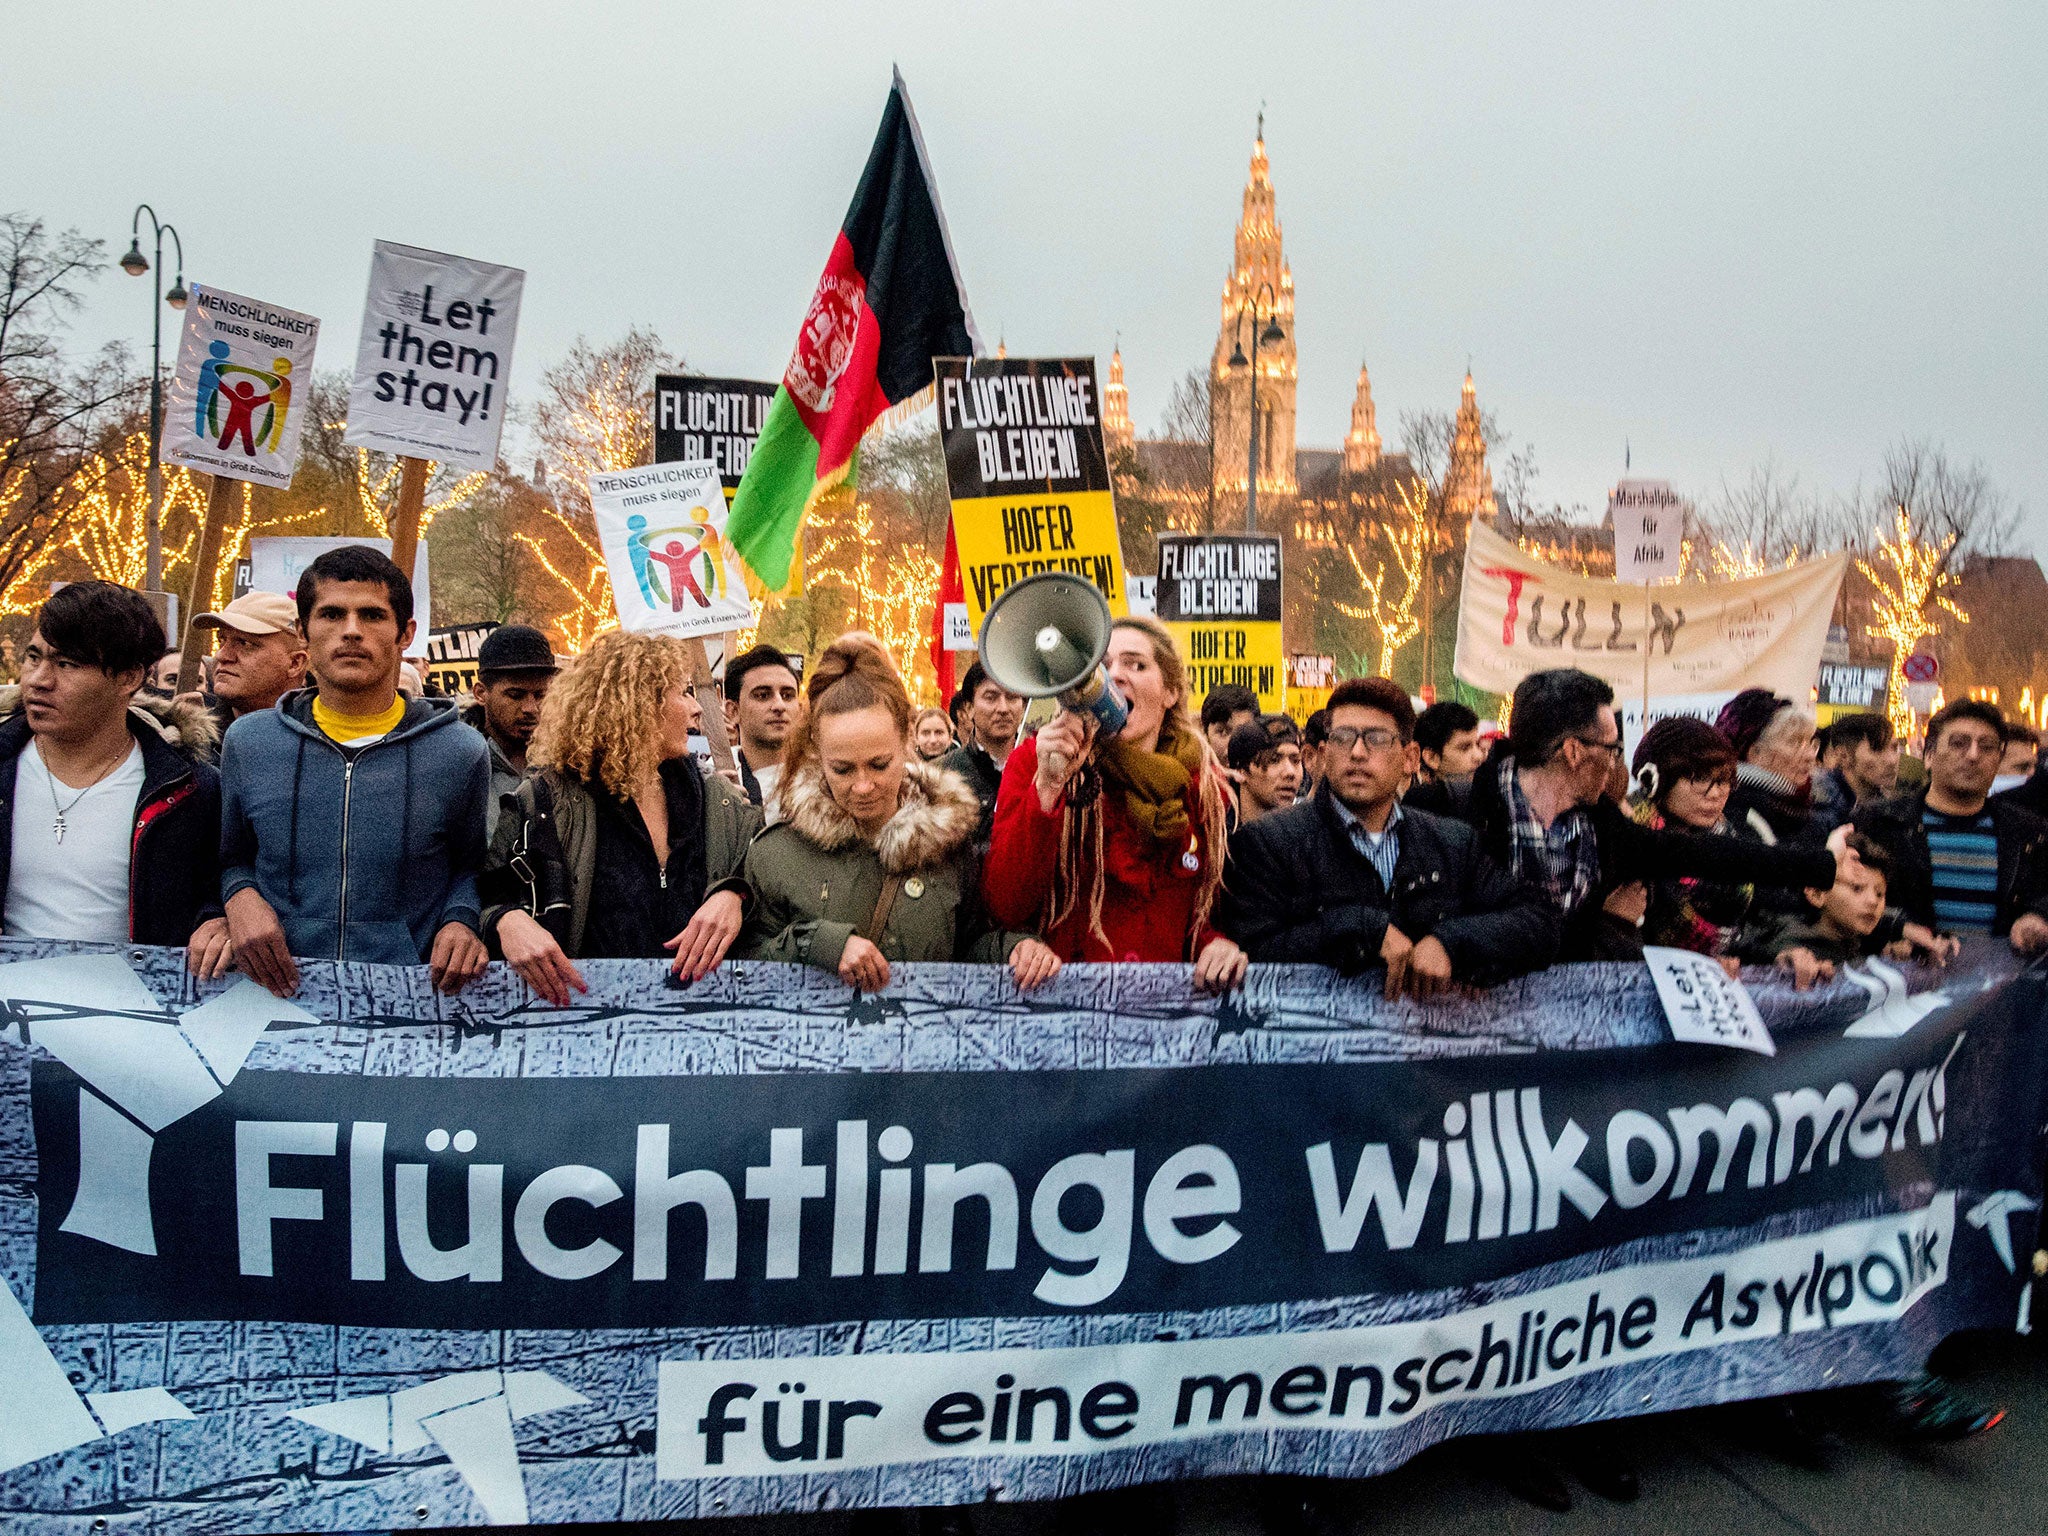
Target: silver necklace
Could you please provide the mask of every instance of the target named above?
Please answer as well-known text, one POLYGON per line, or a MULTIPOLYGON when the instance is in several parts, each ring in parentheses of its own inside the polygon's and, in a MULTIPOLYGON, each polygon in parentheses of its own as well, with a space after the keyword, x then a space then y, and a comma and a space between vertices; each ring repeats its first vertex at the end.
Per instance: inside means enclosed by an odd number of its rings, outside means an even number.
MULTIPOLYGON (((61 846, 68 829, 67 816, 91 790, 95 788, 128 759, 125 752, 121 758, 103 770, 74 796, 68 805, 60 802, 57 791, 57 778, 44 758, 43 766, 49 781, 55 814, 52 828, 55 840, 61 846)), ((43 757, 38 745, 38 757, 43 757)))

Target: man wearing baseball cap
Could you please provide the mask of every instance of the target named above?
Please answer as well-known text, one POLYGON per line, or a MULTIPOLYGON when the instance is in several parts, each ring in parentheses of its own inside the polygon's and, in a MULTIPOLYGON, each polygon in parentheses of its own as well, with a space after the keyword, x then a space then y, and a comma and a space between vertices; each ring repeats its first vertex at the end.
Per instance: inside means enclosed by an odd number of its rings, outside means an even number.
POLYGON ((559 668, 547 636, 537 629, 521 625, 501 625, 486 636, 478 653, 478 676, 472 692, 476 703, 464 712, 464 721, 479 731, 490 745, 491 773, 487 812, 487 837, 494 835, 503 796, 516 792, 527 771, 527 750, 539 721, 543 702, 559 668))
POLYGON ((283 594, 251 591, 235 599, 218 612, 200 614, 191 621, 195 628, 218 630, 212 689, 213 709, 223 732, 238 717, 272 708, 283 696, 305 686, 309 652, 299 630, 295 600, 283 594))

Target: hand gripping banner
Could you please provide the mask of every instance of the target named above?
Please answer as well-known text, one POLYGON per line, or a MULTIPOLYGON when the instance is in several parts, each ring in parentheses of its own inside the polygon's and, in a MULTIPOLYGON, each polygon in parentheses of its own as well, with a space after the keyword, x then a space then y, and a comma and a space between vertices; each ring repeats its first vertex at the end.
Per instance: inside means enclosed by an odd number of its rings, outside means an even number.
POLYGON ((423 970, 308 963, 300 998, 283 1004, 244 981, 196 987, 175 952, 0 941, 0 1530, 66 1532, 95 1511, 158 1530, 369 1531, 454 1525, 655 1520, 804 1509, 1044 1498, 1146 1481, 1256 1472, 1362 1477, 1454 1435, 1525 1430, 1909 1375, 1949 1331, 2023 1320, 2041 1196, 2042 979, 1987 942, 1942 972, 1866 964, 1805 995, 1752 973, 1775 1056, 1672 1041, 1645 966, 1560 967, 1468 1000, 1416 1005, 1315 968, 1255 968, 1239 995, 1198 999, 1182 966, 1073 967, 1027 999, 998 967, 910 966, 870 998, 808 968, 737 964, 679 990, 659 963, 593 962, 576 1007, 552 1010, 497 966, 459 999, 435 996, 423 970))

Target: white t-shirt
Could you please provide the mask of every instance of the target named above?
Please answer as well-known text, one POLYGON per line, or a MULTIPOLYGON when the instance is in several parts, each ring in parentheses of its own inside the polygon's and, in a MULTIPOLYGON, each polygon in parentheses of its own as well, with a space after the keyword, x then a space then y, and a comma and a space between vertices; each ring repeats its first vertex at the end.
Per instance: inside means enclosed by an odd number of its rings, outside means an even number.
POLYGON ((4 931, 10 936, 126 943, 129 939, 130 855, 136 807, 145 776, 142 749, 136 743, 118 768, 83 793, 54 779, 32 741, 18 756, 12 819, 11 860, 4 905, 4 931), (63 808, 64 833, 60 843, 55 830, 59 807, 63 808))

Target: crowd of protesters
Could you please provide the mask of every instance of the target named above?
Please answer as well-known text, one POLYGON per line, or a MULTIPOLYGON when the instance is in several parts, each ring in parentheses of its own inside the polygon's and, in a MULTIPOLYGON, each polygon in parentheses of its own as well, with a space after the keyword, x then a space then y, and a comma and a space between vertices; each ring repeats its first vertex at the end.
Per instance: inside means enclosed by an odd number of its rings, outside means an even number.
MULTIPOLYGON (((1180 962, 1209 993, 1235 988, 1252 962, 1315 963, 1413 999, 1486 988, 1558 962, 1640 960, 1645 943, 1780 969, 1802 989, 1876 953, 1945 964, 1964 935, 1993 935, 2025 955, 2048 949, 2048 776, 2036 775, 2037 738, 1986 703, 1958 702, 1933 715, 1910 787, 1898 741, 1881 715, 1850 714, 1818 732, 1804 704, 1749 689, 1709 720, 1661 719, 1627 753, 1609 685, 1575 669, 1534 673, 1516 689, 1503 733, 1457 702, 1421 711, 1387 678, 1348 678, 1301 727, 1237 687, 1194 700, 1172 636, 1147 617, 1115 621, 1104 666, 1129 715, 1114 736, 1069 712, 1025 730, 1026 704, 975 662, 948 709, 917 711, 887 651, 869 635, 845 634, 811 664, 762 644, 728 658, 722 677, 729 764, 708 765, 692 752, 702 715, 683 648, 664 638, 613 631, 565 662, 539 630, 508 624, 486 637, 467 704, 426 694, 401 664, 418 625, 408 580, 381 552, 345 546, 315 560, 290 598, 254 592, 192 622, 218 634, 203 695, 158 690, 166 636, 140 594, 99 580, 63 586, 40 609, 15 689, 0 697, 0 876, 8 936, 184 946, 197 976, 239 971, 288 996, 305 958, 421 964, 452 994, 500 958, 542 999, 568 1005, 593 958, 663 958, 686 985, 733 957, 813 966, 863 991, 886 987, 898 963, 937 960, 1000 962, 1027 992, 1071 962, 1180 962)), ((1496 1472, 1534 1503, 1569 1507, 1558 1465, 1610 1498, 1634 1497, 1634 1474, 1596 1436, 1503 1444, 1496 1472)), ((1960 1438, 1997 1418, 1925 1377, 1887 1398, 1889 1421, 1908 1438, 1960 1438)), ((1268 1506, 1272 1529, 1331 1529, 1340 1493, 1286 1483, 1268 1506)), ((1806 1409, 1768 1408, 1781 1449, 1814 1432, 1806 1409)))

